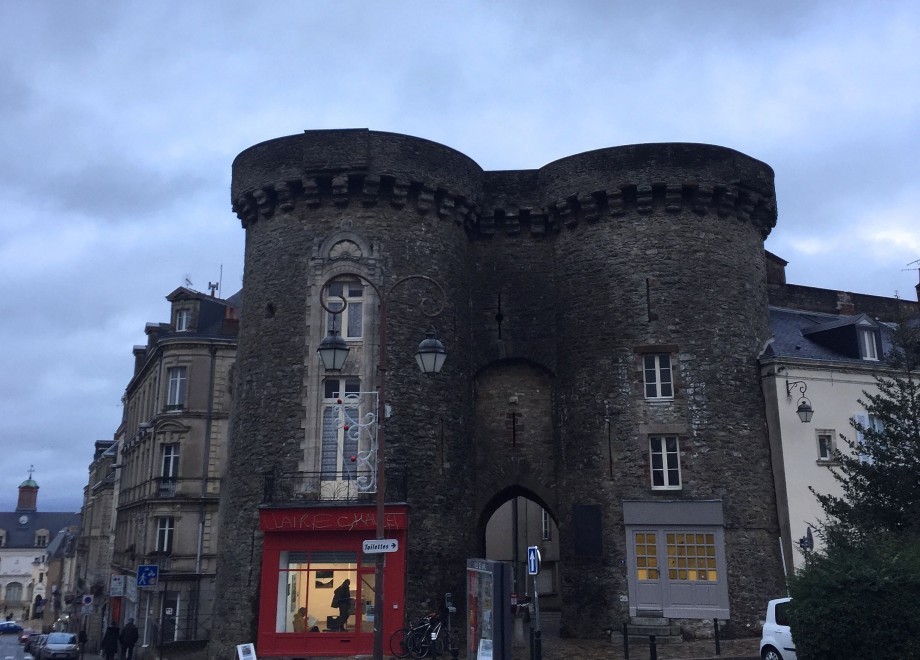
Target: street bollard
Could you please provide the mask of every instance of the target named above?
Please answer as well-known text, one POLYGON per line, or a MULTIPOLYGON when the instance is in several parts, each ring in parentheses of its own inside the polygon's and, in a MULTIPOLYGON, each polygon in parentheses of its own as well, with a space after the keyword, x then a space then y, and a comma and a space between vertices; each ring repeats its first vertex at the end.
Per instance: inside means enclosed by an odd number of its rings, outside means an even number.
POLYGON ((720 637, 718 619, 714 619, 714 630, 715 648, 715 652, 716 656, 721 655, 720 646, 720 637))
POLYGON ((624 660, 629 660, 629 646, 628 627, 628 623, 624 622, 623 625, 623 633, 624 655, 624 660))
POLYGON ((533 640, 534 640, 533 653, 533 660, 542 660, 542 630, 535 630, 533 640))
POLYGON ((657 660, 658 657, 657 654, 656 635, 650 635, 649 638, 650 647, 649 650, 650 656, 649 654, 650 660, 657 660))

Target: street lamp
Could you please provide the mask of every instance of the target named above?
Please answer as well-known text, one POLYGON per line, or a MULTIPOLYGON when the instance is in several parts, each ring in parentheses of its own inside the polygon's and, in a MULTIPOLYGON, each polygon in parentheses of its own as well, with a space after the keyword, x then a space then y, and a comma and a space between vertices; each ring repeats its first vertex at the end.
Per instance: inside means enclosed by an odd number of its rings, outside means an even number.
POLYGON ((787 397, 792 398, 792 387, 799 386, 800 395, 797 408, 797 413, 802 423, 807 423, 811 421, 814 411, 809 400, 805 395, 807 388, 805 381, 794 381, 790 382, 787 377, 786 383, 787 393, 787 397))
MULTIPOLYGON (((433 279, 424 275, 409 275, 398 280, 384 292, 372 281, 357 273, 337 273, 325 281, 320 289, 320 305, 327 313, 338 314, 343 312, 348 303, 343 297, 340 308, 332 309, 326 304, 325 295, 331 283, 337 280, 356 279, 370 286, 376 293, 379 307, 378 324, 378 389, 376 475, 376 540, 384 540, 385 492, 385 419, 386 401, 385 396, 387 345, 386 327, 388 298, 396 288, 409 281, 425 281, 436 289, 440 300, 421 299, 419 307, 424 315, 435 319, 443 310, 446 300, 443 288, 433 279), (433 301, 437 307, 432 311, 428 311, 425 305, 433 301)), ((384 595, 384 553, 376 553, 375 578, 374 660, 383 660, 383 621, 385 608, 384 595)), ((415 353, 416 360, 423 373, 434 374, 440 372, 448 353, 431 328, 415 353)), ((348 343, 333 329, 321 342, 317 350, 326 371, 342 371, 349 351, 348 343)))

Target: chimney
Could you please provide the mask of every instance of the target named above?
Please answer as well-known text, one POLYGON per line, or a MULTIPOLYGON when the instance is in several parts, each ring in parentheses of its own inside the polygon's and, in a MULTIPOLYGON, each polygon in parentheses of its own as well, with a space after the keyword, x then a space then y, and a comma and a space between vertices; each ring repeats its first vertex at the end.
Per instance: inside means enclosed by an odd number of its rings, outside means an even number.
POLYGON ((837 309, 839 314, 844 315, 851 315, 855 314, 855 305, 849 293, 845 292, 837 292, 837 309))

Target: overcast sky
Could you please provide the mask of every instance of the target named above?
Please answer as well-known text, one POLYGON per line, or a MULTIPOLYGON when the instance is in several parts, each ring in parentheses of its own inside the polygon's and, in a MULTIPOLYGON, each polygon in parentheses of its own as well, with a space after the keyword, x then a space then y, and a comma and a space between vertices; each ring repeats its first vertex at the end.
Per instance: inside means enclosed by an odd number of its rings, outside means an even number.
POLYGON ((225 297, 241 286, 244 234, 229 205, 231 162, 240 151, 258 142, 311 129, 359 127, 410 134, 454 147, 488 169, 530 169, 585 150, 644 142, 703 142, 734 148, 769 164, 776 172, 779 219, 766 247, 790 262, 786 272, 791 283, 912 299, 919 273, 905 269, 920 256, 920 120, 920 2, 907 2, 712 2, 518 1, 488 2, 138 1, 65 2, 0 0, 0 271, 3 287, 0 333, 0 510, 14 509, 18 487, 34 464, 41 510, 79 510, 95 439, 111 439, 121 416, 120 398, 132 372, 132 345, 145 343, 144 325, 170 317, 165 295, 189 279, 198 291, 221 278, 225 297))

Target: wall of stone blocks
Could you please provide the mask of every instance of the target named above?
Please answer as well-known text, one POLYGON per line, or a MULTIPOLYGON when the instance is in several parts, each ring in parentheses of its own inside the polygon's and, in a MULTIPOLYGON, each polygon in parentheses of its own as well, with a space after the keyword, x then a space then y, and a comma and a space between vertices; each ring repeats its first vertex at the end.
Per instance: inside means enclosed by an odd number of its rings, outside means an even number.
POLYGON ((408 474, 411 520, 408 556, 408 611, 417 613, 444 590, 462 593, 465 558, 483 554, 485 523, 502 498, 525 493, 547 506, 558 523, 562 543, 563 625, 570 634, 590 636, 623 620, 626 577, 622 500, 662 498, 649 488, 647 435, 659 428, 681 428, 685 487, 667 497, 723 500, 733 625, 757 624, 765 599, 783 591, 774 497, 756 357, 769 335, 763 241, 777 219, 772 170, 766 165, 730 149, 705 145, 669 144, 616 147, 565 158, 533 171, 485 172, 464 154, 419 138, 364 130, 312 131, 255 145, 234 161, 232 203, 246 230, 246 265, 228 471, 221 502, 220 606, 214 654, 255 636, 260 548, 256 508, 261 496, 261 474, 279 464, 303 461, 305 402, 315 382, 317 329, 310 326, 323 267, 316 248, 337 232, 353 231, 373 247, 373 271, 384 289, 408 274, 423 273, 444 284, 449 307, 434 323, 450 354, 443 374, 426 380, 409 358, 419 340, 418 293, 405 286, 389 298, 387 397, 395 409, 387 431, 387 466, 393 474, 408 474), (665 346, 674 353, 678 389, 673 403, 651 407, 643 397, 640 355, 649 346, 665 346), (574 510, 587 505, 600 507, 603 552, 584 558, 574 545, 574 510))

